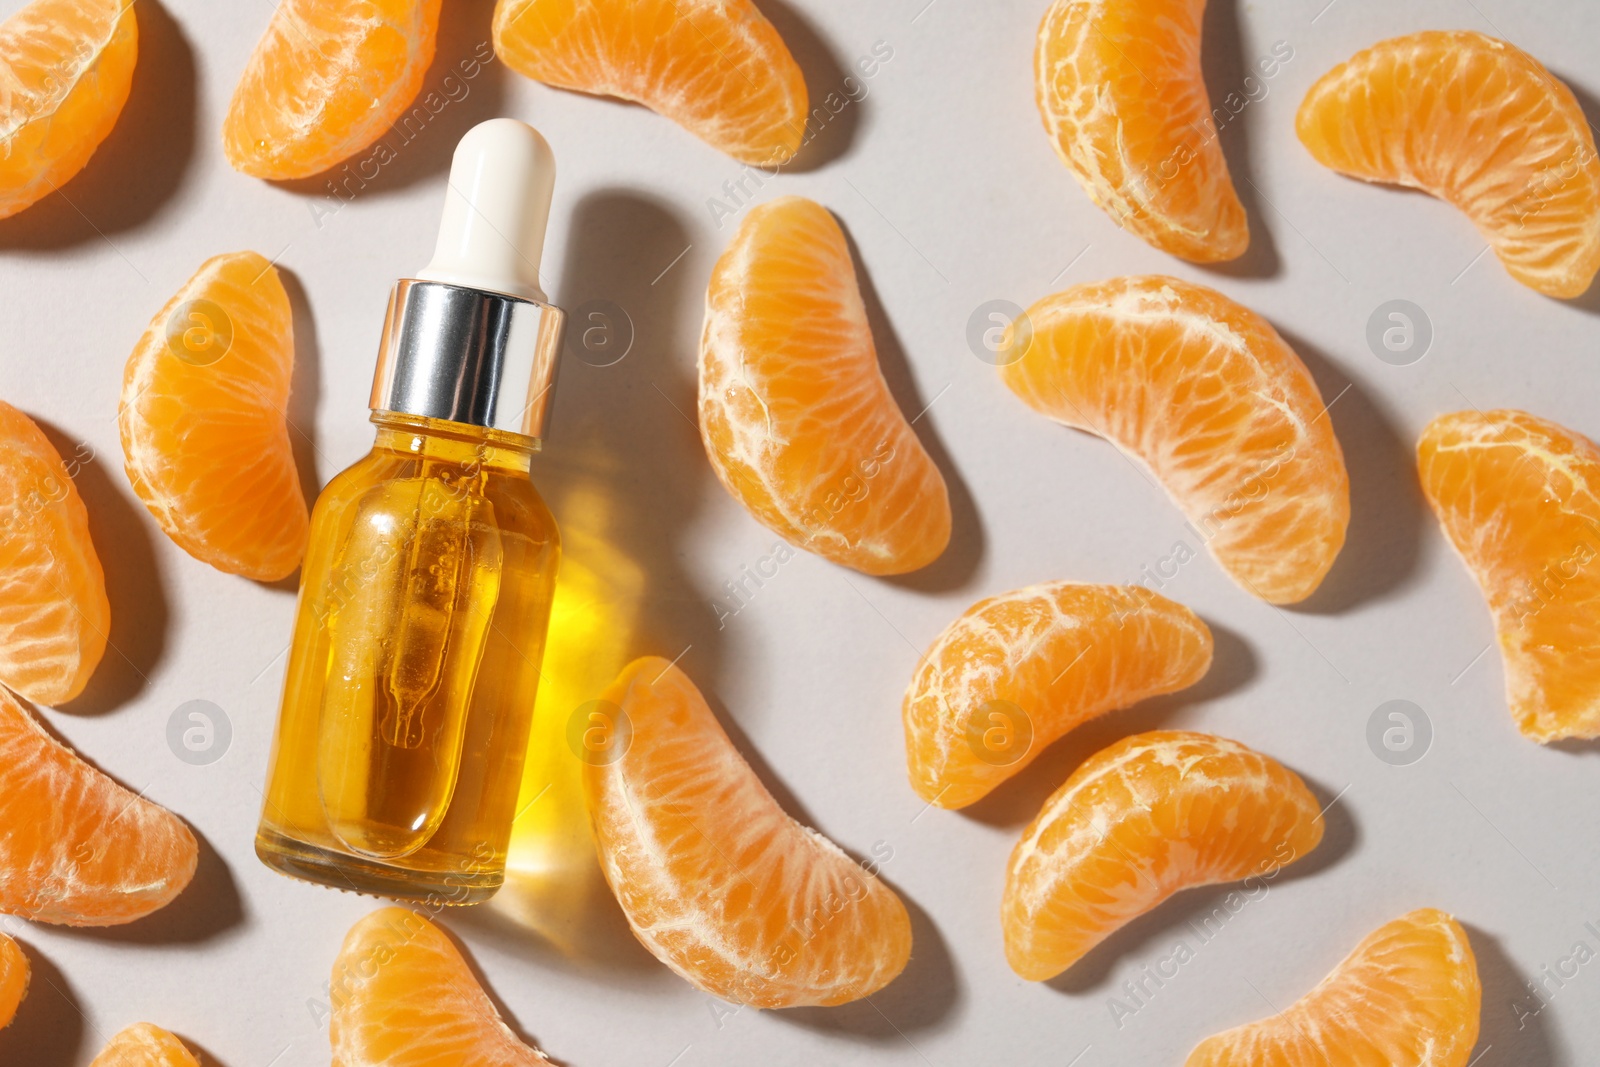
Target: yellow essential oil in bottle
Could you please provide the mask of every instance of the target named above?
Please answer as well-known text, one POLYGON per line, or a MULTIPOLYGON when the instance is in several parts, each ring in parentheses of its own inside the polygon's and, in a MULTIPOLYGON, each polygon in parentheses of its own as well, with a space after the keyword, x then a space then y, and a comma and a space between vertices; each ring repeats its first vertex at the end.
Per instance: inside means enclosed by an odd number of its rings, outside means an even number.
POLYGON ((384 326, 371 404, 377 436, 371 453, 328 483, 315 507, 256 850, 263 862, 284 873, 342 889, 444 904, 485 900, 501 886, 552 601, 559 550, 556 524, 528 477, 542 435, 565 316, 539 290, 537 272, 555 173, 550 148, 531 126, 499 118, 469 130, 455 153, 437 250, 427 270, 396 285, 384 326))

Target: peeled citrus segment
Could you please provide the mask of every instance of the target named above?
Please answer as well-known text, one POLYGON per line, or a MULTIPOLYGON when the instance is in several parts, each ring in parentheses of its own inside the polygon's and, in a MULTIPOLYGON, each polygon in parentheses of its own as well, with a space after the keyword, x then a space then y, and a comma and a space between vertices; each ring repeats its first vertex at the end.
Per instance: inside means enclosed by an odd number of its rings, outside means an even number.
POLYGON ((899 974, 909 959, 912 935, 907 911, 895 893, 826 838, 789 818, 739 754, 691 679, 663 658, 645 657, 627 665, 605 694, 600 707, 613 707, 609 755, 586 760, 584 780, 602 869, 636 936, 652 954, 700 990, 725 1000, 765 1008, 840 1004, 873 994, 899 974))
POLYGON ((1398 1067, 1466 1067, 1478 1036, 1482 987, 1467 934, 1450 915, 1434 909, 1417 909, 1375 930, 1313 990, 1280 1014, 1209 1037, 1190 1054, 1184 1067, 1329 1067, 1335 1065, 1398 1067))
POLYGON ((1349 477, 1323 401, 1308 369, 1265 319, 1210 288, 1163 276, 1131 276, 1074 287, 1039 301, 1026 312, 1027 328, 1008 327, 1000 351, 1001 380, 1030 407, 1069 426, 1105 437, 1145 466, 1166 489, 1220 564, 1244 589, 1273 604, 1298 603, 1316 590, 1343 544, 1349 517, 1349 477))
POLYGON ((1200 42, 1205 0, 1055 0, 1039 26, 1035 55, 1036 101, 1056 151, 1094 202, 1124 228, 1161 250, 1198 263, 1238 258, 1249 244, 1248 224, 1220 146, 1201 69, 1200 42))
POLYGON ((40 921, 73 926, 104 926, 128 923, 164 907, 188 885, 196 869, 198 850, 194 836, 176 815, 122 787, 50 737, 14 697, 0 689, 0 912, 40 921))
POLYGON ((1047 980, 1071 966, 1112 933, 1186 888, 1268 876, 1314 849, 1324 836, 1318 801, 1292 771, 1238 743, 1207 734, 1179 731, 1154 731, 1125 738, 1086 760, 1045 804, 1010 855, 1001 913, 1007 958, 1015 972, 1029 980, 1047 980))
POLYGON ((1417 448, 1423 490, 1446 534, 1476 580, 1491 610, 1504 663, 1508 704, 1522 734, 1539 741, 1600 737, 1600 449, 1586 437, 1521 411, 1472 411, 1439 416, 1425 429, 1417 448))
POLYGON ((777 31, 750 0, 498 0, 492 31, 496 52, 514 71, 554 87, 634 101, 668 117, 712 146, 742 162, 758 166, 774 166, 791 160, 803 142, 809 107, 803 74, 777 31))
POLYGON ((949 541, 952 514, 943 478, 895 402, 882 375, 846 239, 830 212, 811 201, 790 195, 752 208, 716 265, 709 288, 699 364, 699 423, 707 453, 722 484, 759 520, 794 545, 871 575, 900 574, 921 568, 940 556, 949 541))
POLYGON ((546 1067, 550 1062, 540 1051, 523 1043, 507 1026, 451 940, 423 916, 400 907, 384 907, 362 918, 349 930, 334 964, 331 982, 331 1040, 335 1067, 441 1067, 448 1064, 471 1064, 486 1067, 546 1067))
POLYGON ((119 420, 126 470, 135 490, 166 533, 192 556, 225 571, 266 582, 293 574, 304 552, 309 518, 290 443, 286 412, 295 353, 289 298, 274 266, 253 251, 211 257, 159 312, 139 340, 126 366, 119 420))
POLYGON ((1590 128, 1574 94, 1532 57, 1508 43, 1473 31, 1428 31, 1382 41, 1329 71, 1311 87, 1297 114, 1296 130, 1317 162, 1354 178, 1413 187, 1449 202, 1467 215, 1513 277, 1535 290, 1560 298, 1583 294, 1600 265, 1600 166, 1590 128))
POLYGON ((920 662, 902 705, 910 781, 918 795, 933 805, 953 809, 969 805, 1024 768, 1054 741, 1098 715, 1197 683, 1211 665, 1213 646, 1210 630, 1189 609, 1144 588, 1052 581, 980 600, 942 631, 920 662))
POLYGON ((0 25, 0 141, 0 219, 14 215, 51 193, 79 172, 113 128, 129 96, 138 49, 138 33, 133 0, 35 0, 0 25))
POLYGON ((200 1062, 176 1036, 150 1023, 139 1023, 128 1027, 116 1034, 91 1063, 89 1067, 200 1067, 200 1062))
POLYGON ((441 0, 282 0, 240 77, 223 124, 223 147, 230 164, 242 173, 273 180, 304 178, 323 172, 374 144, 406 111, 419 91, 434 55, 441 0))
POLYGON ((27 958, 16 941, 4 934, 0 934, 0 1030, 10 1024, 27 993, 31 976, 31 970, 27 958))
POLYGON ((103 571, 90 536, 86 508, 61 458, 35 423, 18 410, 0 401, 0 684, 40 704, 60 704, 80 694, 103 655, 111 623, 103 571))

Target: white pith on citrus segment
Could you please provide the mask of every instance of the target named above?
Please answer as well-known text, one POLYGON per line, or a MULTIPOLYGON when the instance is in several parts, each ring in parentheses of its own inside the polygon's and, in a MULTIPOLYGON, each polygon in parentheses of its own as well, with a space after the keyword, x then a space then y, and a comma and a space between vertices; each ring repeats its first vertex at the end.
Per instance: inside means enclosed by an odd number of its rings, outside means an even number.
POLYGON ((770 167, 790 161, 802 145, 808 120, 809 99, 803 74, 777 30, 750 0, 500 0, 496 7, 493 32, 496 50, 513 70, 555 87, 635 101, 674 121, 710 145, 747 164, 770 167))
POLYGON ((1523 735, 1541 742, 1600 737, 1600 528, 1600 449, 1586 438, 1555 423, 1519 411, 1470 411, 1441 415, 1426 428, 1419 442, 1421 484, 1449 540, 1473 577, 1490 609, 1504 663, 1507 704, 1523 735), (1528 560, 1529 547, 1550 542, 1555 552, 1549 558, 1528 560))
POLYGON ((153 1024, 141 1022, 129 1026, 115 1034, 91 1063, 89 1067, 201 1067, 200 1062, 175 1035, 153 1024))
POLYGON ((541 1051, 523 1042, 505 1022, 451 939, 424 917, 401 907, 380 908, 359 920, 346 935, 333 967, 329 990, 331 1004, 330 1035, 335 1067, 434 1067, 441 1064, 471 1063, 474 1067, 546 1067, 550 1062, 541 1051))
POLYGON ((243 173, 274 180, 307 178, 323 172, 377 142, 404 115, 406 104, 416 97, 435 54, 440 0, 281 0, 239 79, 223 124, 223 147, 231 165, 243 173))
POLYGON ((904 905, 889 888, 825 837, 789 818, 741 757, 688 677, 664 659, 653 657, 633 662, 606 693, 631 722, 632 739, 625 753, 613 762, 586 764, 585 778, 603 871, 636 936, 656 957, 701 990, 726 999, 765 1008, 841 1003, 873 993, 897 976, 910 956, 911 931, 904 905))
POLYGON ((0 162, 22 161, 21 173, 8 173, 0 186, 0 219, 15 214, 43 198, 79 172, 112 129, 129 95, 138 49, 138 26, 131 0, 35 0, 0 24, 0 67, 6 70, 7 92, 0 113, 0 162), (78 30, 85 15, 91 19, 87 34, 78 30))
POLYGON ((51 737, 16 699, 0 688, 0 768, 0 822, 11 828, 0 840, 0 912, 40 921, 75 926, 101 926, 125 923, 155 911, 173 900, 193 878, 199 848, 189 828, 174 813, 122 787, 51 737))
POLYGON ((0 454, 0 514, 5 517, 5 536, 0 539, 0 683, 28 699, 43 704, 59 704, 81 694, 105 650, 110 628, 110 610, 102 567, 90 535, 87 510, 64 463, 38 426, 25 414, 0 400, 0 440, 7 442, 0 454))
POLYGON ((1021 976, 1036 980, 1048 978, 1073 964, 1112 932, 1184 889, 1270 874, 1314 849, 1324 835, 1319 803, 1298 777, 1278 763, 1232 740, 1192 732, 1157 731, 1130 737, 1091 757, 1046 803, 1017 844, 1009 860, 1003 909, 1008 957, 1021 976), (1170 771, 1171 777, 1128 776, 1140 766, 1170 771), (1244 814, 1254 817, 1248 829, 1239 825, 1244 814))
POLYGON ((1055 151, 1092 199, 1120 225, 1164 251, 1201 263, 1232 259, 1244 253, 1249 241, 1247 217, 1238 200, 1220 144, 1200 64, 1200 30, 1206 0, 1166 0, 1138 15, 1114 0, 1055 0, 1040 25, 1034 55, 1036 99, 1055 151), (1152 75, 1130 58, 1124 34, 1136 35, 1140 44, 1163 46, 1177 72, 1174 77, 1161 70, 1152 75), (1188 210, 1160 186, 1179 177, 1199 185, 1195 206, 1188 210), (1135 140, 1128 126, 1161 123, 1155 142, 1135 140))
POLYGON ((1184 1067, 1233 1067, 1240 1064, 1280 1065, 1369 1064, 1390 1067, 1467 1067, 1478 1037, 1482 989, 1467 934, 1449 914, 1426 907, 1409 913, 1373 931, 1310 992, 1279 1014, 1216 1035, 1199 1044, 1187 1059, 1184 1067))
POLYGON ((192 555, 225 571, 270 582, 294 572, 304 547, 308 517, 289 438, 287 408, 293 370, 292 316, 288 296, 274 266, 254 251, 217 255, 206 261, 157 314, 140 339, 126 366, 119 418, 126 470, 137 494, 170 537, 192 555), (231 347, 216 362, 187 362, 172 351, 167 329, 179 307, 198 299, 212 302, 230 320, 231 347), (184 390, 198 381, 207 384, 206 404, 194 404, 184 390), (217 522, 218 498, 234 500, 226 522, 217 522), (254 280, 240 286, 224 274, 231 271, 254 280), (190 445, 191 436, 204 428, 203 444, 190 445))
POLYGON ((869 574, 902 573, 932 563, 948 542, 951 523, 949 499, 943 478, 894 400, 883 377, 847 242, 832 214, 811 201, 791 195, 752 208, 716 265, 708 293, 700 356, 698 405, 702 438, 718 479, 755 517, 793 544, 869 574))
POLYGON ((1298 603, 1318 588, 1343 544, 1349 517, 1349 482, 1327 408, 1306 366, 1264 318, 1206 287, 1164 276, 1130 276, 1075 287, 1036 302, 1026 313, 1028 331, 1009 325, 1001 344, 1001 378, 1025 403, 1056 421, 1106 438, 1147 469, 1184 513, 1218 561, 1242 587, 1270 603, 1298 603))
POLYGON ((1053 582, 1024 587, 977 602, 941 632, 920 661, 902 704, 911 782, 921 798, 942 808, 965 807, 1020 771, 1056 739, 1100 714, 1194 684, 1210 668, 1213 640, 1206 625, 1185 607, 1139 587, 1053 582), (1026 716, 1033 735, 1030 748, 1015 761, 998 765, 975 757, 966 728, 972 715, 994 700, 1008 701, 1026 716), (1135 667, 1154 672, 1149 678, 1129 678, 1135 667))
POLYGON ((1430 31, 1384 40, 1332 69, 1312 86, 1297 113, 1296 130, 1317 161, 1350 177, 1420 189, 1463 210, 1514 279, 1548 295, 1571 298, 1584 293, 1600 265, 1600 166, 1590 125, 1572 91, 1532 57, 1508 43, 1473 31, 1430 31))

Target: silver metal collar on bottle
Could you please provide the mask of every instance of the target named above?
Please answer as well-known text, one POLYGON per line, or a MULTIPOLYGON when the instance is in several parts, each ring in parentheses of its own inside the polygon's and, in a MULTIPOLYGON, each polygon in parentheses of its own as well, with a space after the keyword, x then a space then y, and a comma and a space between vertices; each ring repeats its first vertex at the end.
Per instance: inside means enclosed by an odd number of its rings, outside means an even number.
POLYGON ((434 418, 538 438, 543 438, 564 329, 565 313, 555 306, 488 291, 405 278, 392 291, 385 320, 370 404, 371 409, 434 418))

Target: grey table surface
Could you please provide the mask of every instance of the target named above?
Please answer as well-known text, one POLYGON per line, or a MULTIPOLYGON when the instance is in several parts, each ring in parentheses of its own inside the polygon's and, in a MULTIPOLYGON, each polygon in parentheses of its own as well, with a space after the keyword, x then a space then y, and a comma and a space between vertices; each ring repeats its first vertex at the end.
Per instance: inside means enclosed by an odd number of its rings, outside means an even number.
POLYGON ((850 96, 793 171, 756 177, 647 110, 544 89, 491 62, 472 79, 442 84, 452 66, 487 47, 490 4, 450 0, 430 84, 447 102, 347 204, 311 183, 279 188, 230 171, 217 135, 235 77, 271 13, 268 0, 140 0, 141 57, 129 110, 87 170, 50 201, 0 225, 0 395, 45 422, 63 449, 88 457, 79 474, 116 612, 113 644, 89 697, 46 716, 55 729, 124 782, 182 814, 206 841, 196 887, 146 924, 98 933, 19 924, 37 971, 21 1020, 0 1038, 4 1064, 81 1066, 120 1027, 145 1018, 185 1035, 222 1067, 327 1064, 325 982, 339 939, 373 902, 281 879, 257 863, 251 845, 291 619, 293 594, 216 572, 171 545, 130 493, 114 422, 123 363, 149 318, 207 255, 251 247, 281 264, 296 305, 299 365, 292 407, 307 466, 323 482, 370 446, 365 406, 387 287, 427 259, 452 143, 473 122, 504 113, 538 125, 561 160, 544 275, 558 303, 625 312, 634 343, 621 361, 570 359, 561 376, 549 448, 534 469, 574 548, 631 595, 594 656, 679 655, 793 811, 881 869, 913 908, 917 946, 906 974, 866 1004, 782 1013, 735 1011, 690 988, 636 946, 609 900, 593 893, 579 922, 525 894, 442 917, 520 1030, 575 1067, 773 1063, 1176 1064, 1201 1037, 1281 1007, 1305 992, 1370 929, 1416 906, 1445 907, 1468 925, 1484 979, 1482 1067, 1576 1067, 1600 1060, 1600 963, 1574 961, 1600 945, 1600 859, 1591 836, 1600 749, 1540 747, 1519 737, 1504 706, 1502 671, 1480 595, 1428 515, 1415 482, 1412 443, 1431 417, 1467 407, 1520 407, 1598 434, 1600 295, 1560 304, 1513 283, 1453 209, 1422 196, 1363 186, 1319 169, 1292 136, 1294 107, 1319 73, 1379 38, 1425 28, 1480 28, 1526 47, 1593 104, 1600 89, 1600 8, 1542 0, 1297 0, 1282 4, 1212 3, 1205 54, 1213 95, 1249 87, 1252 102, 1222 131, 1255 240, 1244 262, 1213 271, 1182 264, 1116 229, 1054 158, 1032 101, 1031 51, 1043 2, 760 0, 792 43, 816 95, 850 96), (906 785, 898 703, 920 649, 978 597, 1047 578, 1136 582, 1188 535, 1179 513, 1107 445, 1027 414, 968 344, 969 318, 988 300, 1031 301, 1074 282, 1161 271, 1212 285, 1270 317, 1313 369, 1348 457, 1355 505, 1349 543, 1318 597, 1290 611, 1253 601, 1202 555, 1161 582, 1218 631, 1217 665, 1201 686, 1083 728, 984 803, 962 814, 926 809, 906 785), (945 561, 914 579, 877 581, 800 554, 727 619, 724 584, 769 554, 774 540, 716 484, 693 428, 694 366, 705 280, 748 201, 783 193, 808 195, 834 210, 855 242, 887 376, 946 470, 956 504, 956 536, 945 561), (1196 920, 1225 902, 1226 889, 1194 891, 1138 921, 1060 982, 1030 985, 1006 968, 996 918, 1006 857, 1022 827, 1078 760, 1125 733, 1167 725, 1212 730, 1269 752, 1302 773, 1331 807, 1328 842, 1202 940, 1196 920), (1421 307, 1433 329, 1427 354, 1406 367, 1380 361, 1365 340, 1373 311, 1396 298, 1421 307), (1432 728, 1424 755, 1400 766, 1368 746, 1368 720, 1388 700, 1411 701, 1432 728), (166 741, 174 711, 197 699, 221 709, 232 738, 213 763, 182 762, 166 741), (1244 85, 1254 61, 1285 47, 1293 54, 1270 81, 1244 85), (1158 987, 1143 977, 1179 950, 1187 960, 1158 987), (844 79, 874 50, 883 56, 871 78, 844 79), (1556 991, 1542 1008, 1528 982, 1556 991))

